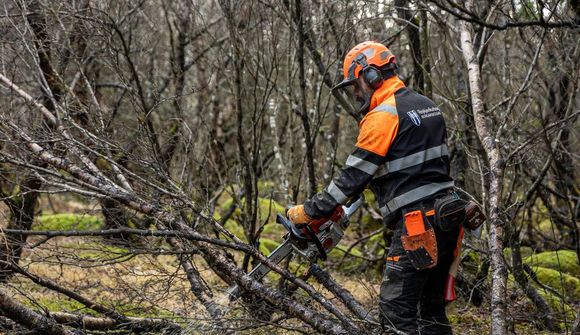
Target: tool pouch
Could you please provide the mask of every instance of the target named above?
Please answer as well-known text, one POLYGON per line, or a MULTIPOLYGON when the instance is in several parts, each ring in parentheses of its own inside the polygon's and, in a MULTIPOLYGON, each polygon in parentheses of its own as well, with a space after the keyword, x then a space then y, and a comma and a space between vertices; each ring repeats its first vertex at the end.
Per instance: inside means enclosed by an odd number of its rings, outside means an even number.
POLYGON ((467 201, 460 199, 456 192, 450 194, 436 200, 434 204, 435 216, 435 224, 443 231, 448 231, 453 229, 464 223, 466 220, 466 207, 467 201))
POLYGON ((485 221, 486 217, 482 209, 478 204, 473 201, 469 201, 465 209, 466 213, 466 220, 464 224, 466 228, 471 230, 475 230, 481 226, 485 221))
POLYGON ((416 210, 405 213, 403 216, 404 225, 401 237, 403 247, 412 265, 418 270, 434 267, 437 263, 437 246, 436 237, 433 228, 427 220, 422 210, 416 210))

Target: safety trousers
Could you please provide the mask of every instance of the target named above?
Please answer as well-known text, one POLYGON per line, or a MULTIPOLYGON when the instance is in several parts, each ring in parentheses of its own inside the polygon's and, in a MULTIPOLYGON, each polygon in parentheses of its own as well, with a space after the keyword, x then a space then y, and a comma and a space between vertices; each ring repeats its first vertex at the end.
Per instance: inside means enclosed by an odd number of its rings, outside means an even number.
MULTIPOLYGON (((446 279, 453 259, 459 233, 459 227, 446 232, 441 231, 438 227, 434 226, 437 243, 438 255, 437 265, 431 268, 420 270, 415 269, 406 255, 400 238, 403 230, 403 223, 401 219, 395 226, 393 238, 386 261, 380 292, 380 317, 384 330, 393 329, 406 334, 435 334, 440 335, 453 334, 445 312, 446 303, 444 298, 446 279)), ((433 217, 428 217, 429 222, 433 225, 433 217)))

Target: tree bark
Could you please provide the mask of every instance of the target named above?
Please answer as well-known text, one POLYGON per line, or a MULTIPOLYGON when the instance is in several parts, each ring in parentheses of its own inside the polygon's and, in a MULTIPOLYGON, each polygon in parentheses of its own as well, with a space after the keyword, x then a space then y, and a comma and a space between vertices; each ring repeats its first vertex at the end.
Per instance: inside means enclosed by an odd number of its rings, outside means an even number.
MULTIPOLYGON (((223 313, 219 306, 213 301, 213 297, 210 291, 204 284, 204 282, 199 272, 195 267, 190 260, 182 256, 179 260, 181 267, 185 270, 187 278, 190 284, 192 292, 195 296, 202 304, 212 318, 214 322, 218 322, 223 313)), ((177 238, 169 238, 168 241, 175 249, 181 248, 182 244, 177 238)))
MULTIPOLYGON (((459 21, 460 35, 460 41, 464 59, 467 65, 472 106, 477 134, 486 154, 486 164, 489 169, 489 184, 487 188, 489 197, 488 206, 489 230, 490 228, 489 242, 492 272, 491 304, 492 314, 491 335, 502 335, 507 334, 506 309, 507 277, 507 269, 503 258, 504 238, 504 221, 501 216, 501 208, 502 184, 504 169, 504 163, 496 141, 492 136, 493 132, 487 125, 483 102, 482 85, 480 71, 473 45, 473 37, 467 21, 459 21)), ((466 7, 473 8, 473 0, 469 0, 466 7)))
MULTIPOLYGON (((20 194, 12 199, 8 198, 3 201, 7 204, 10 211, 10 218, 7 227, 9 229, 29 230, 33 224, 34 218, 34 213, 38 198, 39 193, 37 191, 42 186, 42 182, 32 173, 28 173, 23 183, 19 185, 20 190, 20 194)), ((22 253, 22 249, 26 241, 27 237, 19 234, 7 234, 3 235, 4 239, 1 244, 0 251, 0 260, 12 264, 18 264, 22 253)), ((11 268, 1 264, 0 269, 0 283, 6 282, 12 276, 13 272, 11 268)))
POLYGON ((296 0, 295 7, 295 19, 297 27, 298 40, 297 59, 299 67, 298 73, 299 75, 300 97, 300 110, 299 112, 303 127, 306 155, 306 161, 308 177, 308 186, 307 193, 309 198, 313 196, 316 192, 316 178, 314 166, 314 155, 315 137, 311 133, 310 121, 308 115, 307 102, 306 85, 304 59, 304 43, 305 39, 304 32, 304 25, 302 11, 302 5, 301 0, 296 0))
MULTIPOLYGON (((314 62, 319 72, 323 79, 324 84, 329 88, 332 88, 335 84, 330 77, 328 68, 324 63, 320 52, 315 41, 316 41, 311 34, 312 30, 307 24, 303 27, 304 35, 304 42, 306 47, 309 51, 314 62)), ((358 112, 357 114, 352 106, 338 90, 332 90, 331 93, 343 109, 353 117, 359 121, 362 117, 358 112)), ((283 0, 283 3, 287 10, 290 10, 290 0, 283 0)), ((291 15, 295 25, 300 24, 295 15, 291 15)))
POLYGON ((428 97, 432 99, 433 90, 433 86, 431 76, 431 59, 429 47, 429 28, 428 11, 424 9, 421 9, 420 14, 421 25, 420 26, 420 42, 421 46, 422 62, 421 67, 424 78, 424 87, 423 94, 428 97))
POLYGON ((73 335, 73 333, 58 323, 53 319, 42 315, 28 308, 9 296, 9 294, 3 290, 0 290, 0 310, 3 315, 28 328, 39 333, 49 335, 73 335))
POLYGON ((290 298, 283 295, 279 292, 269 288, 252 279, 245 273, 225 260, 223 256, 212 247, 208 245, 200 245, 199 250, 204 254, 204 258, 210 263, 217 267, 223 268, 226 272, 230 273, 236 282, 243 288, 259 297, 280 308, 290 315, 298 318, 309 324, 322 334, 338 334, 353 333, 357 332, 357 328, 352 323, 347 321, 346 325, 342 325, 323 318, 319 313, 314 310, 296 302, 290 298), (346 330, 344 326, 348 327, 346 330))
MULTIPOLYGON (((43 104, 49 112, 55 110, 54 102, 60 99, 64 90, 61 82, 51 63, 50 40, 46 30, 46 20, 39 1, 33 1, 30 5, 26 19, 35 37, 34 42, 38 59, 38 65, 42 74, 40 87, 43 93, 43 104)), ((22 184, 18 185, 19 195, 12 200, 7 197, 4 201, 10 210, 10 219, 8 229, 29 229, 34 221, 35 209, 42 183, 33 172, 26 175, 22 184)), ((0 250, 0 260, 15 264, 19 263, 22 247, 26 241, 26 237, 21 235, 8 235, 0 250)), ((0 283, 8 280, 13 272, 3 266, 0 269, 0 283)), ((55 126, 48 120, 49 127, 55 126)))
POLYGON ((153 332, 159 332, 172 334, 176 334, 181 331, 181 327, 177 324, 164 319, 143 318, 129 317, 128 320, 130 324, 124 324, 114 319, 104 317, 98 317, 87 315, 83 315, 61 312, 52 312, 51 317, 57 322, 61 324, 65 324, 88 330, 99 331, 134 329, 131 327, 131 323, 140 325, 141 329, 145 329, 146 333, 153 332))

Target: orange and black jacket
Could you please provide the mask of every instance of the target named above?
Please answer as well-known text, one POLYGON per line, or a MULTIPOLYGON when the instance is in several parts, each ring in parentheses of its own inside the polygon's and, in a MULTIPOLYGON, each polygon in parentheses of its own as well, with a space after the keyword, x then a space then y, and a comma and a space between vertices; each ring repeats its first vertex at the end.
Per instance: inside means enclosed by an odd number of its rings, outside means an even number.
POLYGON ((446 127, 441 111, 430 99, 407 88, 399 78, 391 77, 372 95, 370 110, 359 123, 359 133, 355 149, 348 158, 344 167, 325 190, 317 194, 305 203, 305 213, 315 219, 329 216, 338 205, 344 204, 351 198, 361 193, 368 184, 377 198, 380 211, 386 223, 401 209, 408 205, 433 196, 453 187, 453 180, 449 175, 449 159, 446 141, 446 127))

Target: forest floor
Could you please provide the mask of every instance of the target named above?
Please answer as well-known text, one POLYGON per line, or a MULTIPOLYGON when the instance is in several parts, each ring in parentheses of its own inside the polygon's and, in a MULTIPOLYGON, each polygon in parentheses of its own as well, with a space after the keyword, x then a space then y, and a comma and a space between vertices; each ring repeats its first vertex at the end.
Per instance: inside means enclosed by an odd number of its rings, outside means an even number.
MULTIPOLYGON (((192 334, 211 334, 206 330, 193 330, 208 324, 210 320, 201 316, 205 312, 191 292, 184 272, 179 268, 177 256, 169 252, 164 242, 150 238, 140 241, 139 247, 122 245, 115 241, 108 241, 100 238, 60 237, 45 240, 40 237, 31 237, 27 242, 35 248, 26 248, 20 264, 31 273, 49 279, 74 291, 96 302, 113 308, 129 316, 161 318, 167 318, 183 324, 192 323, 192 334)), ((225 323, 239 329, 235 334, 292 334, 313 333, 308 327, 295 319, 280 321, 274 324, 259 322, 242 312, 248 306, 240 302, 229 304, 226 292, 228 288, 206 265, 198 256, 193 256, 192 260, 215 295, 215 299, 227 313, 225 323), (258 323, 262 326, 259 330, 253 329, 258 323)), ((7 287, 21 302, 37 310, 55 311, 99 315, 79 303, 40 286, 21 276, 15 276, 7 287)), ((334 279, 347 289, 367 308, 376 314, 381 277, 380 270, 371 268, 362 273, 338 271, 335 266, 328 269, 334 279)), ((485 334, 489 332, 490 317, 489 306, 484 302, 479 308, 468 301, 466 296, 460 295, 458 300, 448 305, 448 315, 456 334, 485 334)), ((514 291, 510 296, 508 312, 514 334, 552 334, 538 329, 539 323, 530 304, 520 291, 514 291)), ((93 215, 87 215, 87 207, 69 202, 65 205, 52 203, 50 212, 71 212, 62 216, 47 216, 39 220, 34 229, 38 230, 51 228, 52 221, 63 222, 71 215, 82 213, 84 219, 76 219, 76 223, 82 225, 84 229, 94 229, 93 225, 98 223, 93 215)), ((311 278, 311 283, 332 300, 332 296, 311 278)), ((277 282, 276 275, 269 275, 266 279, 273 287, 277 282)), ((307 298, 297 291, 297 298, 308 304, 307 298)), ((274 312, 274 320, 278 314, 274 312)))
MULTIPOLYGON (((197 303, 190 291, 184 274, 178 267, 175 257, 171 255, 145 255, 131 256, 121 247, 106 246, 99 243, 92 244, 85 239, 73 238, 55 238, 42 248, 50 249, 50 253, 40 250, 28 251, 22 260, 28 271, 59 283, 96 301, 117 309, 131 316, 135 316, 173 319, 180 322, 204 323, 205 319, 196 317, 203 314, 203 309, 197 303), (105 251, 108 257, 102 256, 105 251)), ((96 314, 74 301, 43 288, 18 275, 9 283, 19 300, 33 308, 78 313, 96 314)), ((487 305, 476 307, 462 297, 448 306, 448 314, 456 334, 484 334, 489 332, 490 314, 487 305)), ((358 276, 333 273, 334 278, 353 294, 364 306, 376 312, 380 282, 379 276, 362 278, 358 276)), ((514 296, 509 311, 510 317, 514 322, 516 334, 551 334, 536 328, 534 319, 530 317, 530 307, 523 296, 514 296)), ((228 304, 225 291, 228 287, 205 268, 202 260, 197 260, 200 271, 214 290, 218 301, 224 309, 231 308, 230 317, 239 325, 238 316, 242 307, 240 303, 228 304)), ((302 332, 269 328, 266 332, 251 330, 239 333, 256 334, 298 334, 302 332)), ((296 327, 306 330, 294 320, 286 323, 289 328, 296 327)), ((323 290, 324 294, 331 300, 331 295, 323 290)), ((249 323, 256 323, 250 320, 245 320, 249 323)))

